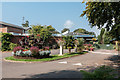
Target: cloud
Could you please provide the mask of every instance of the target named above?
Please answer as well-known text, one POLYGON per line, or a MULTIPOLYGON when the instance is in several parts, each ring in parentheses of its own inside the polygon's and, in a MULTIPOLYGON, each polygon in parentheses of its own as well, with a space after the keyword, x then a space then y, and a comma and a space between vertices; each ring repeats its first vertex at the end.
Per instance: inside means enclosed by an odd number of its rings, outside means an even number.
POLYGON ((74 26, 74 24, 71 20, 67 20, 64 25, 65 28, 72 28, 70 27, 74 26))

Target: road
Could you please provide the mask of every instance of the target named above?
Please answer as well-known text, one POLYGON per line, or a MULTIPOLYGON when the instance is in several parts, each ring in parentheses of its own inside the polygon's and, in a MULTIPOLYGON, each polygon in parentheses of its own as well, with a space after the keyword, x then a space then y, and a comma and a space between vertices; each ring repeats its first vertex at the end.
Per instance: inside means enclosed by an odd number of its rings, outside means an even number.
MULTIPOLYGON (((88 54, 81 55, 74 57, 63 59, 55 61, 45 62, 36 62, 28 63, 12 62, 8 62, 3 60, 2 63, 2 77, 5 78, 82 78, 82 73, 81 75, 80 70, 90 70, 96 68, 97 66, 104 65, 107 63, 111 62, 113 61, 108 60, 108 58, 114 56, 110 54, 106 54, 90 53, 86 53, 88 54)), ((1 54, 3 55, 2 59, 4 59, 6 57, 11 56, 11 53, 9 52, 5 52, 1 54)), ((53 50, 53 54, 58 52, 55 50, 53 50)))

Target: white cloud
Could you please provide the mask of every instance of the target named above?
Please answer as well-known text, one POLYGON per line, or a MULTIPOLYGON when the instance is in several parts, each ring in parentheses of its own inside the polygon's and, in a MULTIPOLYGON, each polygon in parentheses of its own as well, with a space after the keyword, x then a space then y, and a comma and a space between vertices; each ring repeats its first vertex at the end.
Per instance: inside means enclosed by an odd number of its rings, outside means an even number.
POLYGON ((67 20, 64 25, 65 28, 70 28, 74 26, 74 24, 71 20, 67 20))

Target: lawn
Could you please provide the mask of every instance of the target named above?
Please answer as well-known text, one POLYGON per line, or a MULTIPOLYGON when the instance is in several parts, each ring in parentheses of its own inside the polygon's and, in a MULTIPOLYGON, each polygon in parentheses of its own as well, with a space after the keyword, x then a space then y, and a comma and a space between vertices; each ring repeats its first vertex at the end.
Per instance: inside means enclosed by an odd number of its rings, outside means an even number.
POLYGON ((52 55, 48 58, 36 59, 17 59, 12 56, 4 58, 7 60, 20 61, 26 61, 30 62, 35 61, 52 61, 65 58, 71 57, 84 54, 88 52, 79 52, 77 53, 70 53, 72 54, 66 53, 62 56, 56 55, 52 55))

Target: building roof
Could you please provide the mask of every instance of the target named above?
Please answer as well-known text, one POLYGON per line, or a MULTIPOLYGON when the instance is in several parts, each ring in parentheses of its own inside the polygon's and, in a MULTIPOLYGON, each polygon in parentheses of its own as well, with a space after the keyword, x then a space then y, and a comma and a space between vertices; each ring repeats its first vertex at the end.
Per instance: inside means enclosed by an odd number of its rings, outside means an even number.
POLYGON ((86 34, 82 34, 76 35, 77 34, 72 35, 68 35, 67 33, 67 35, 59 34, 52 34, 52 36, 60 37, 65 36, 72 36, 76 38, 81 37, 96 37, 93 35, 86 34))
POLYGON ((32 29, 31 28, 31 27, 22 27, 26 30, 32 29))
POLYGON ((21 26, 20 26, 8 23, 1 21, 0 20, 0 24, 8 26, 8 27, 12 27, 20 29, 25 29, 21 26))

